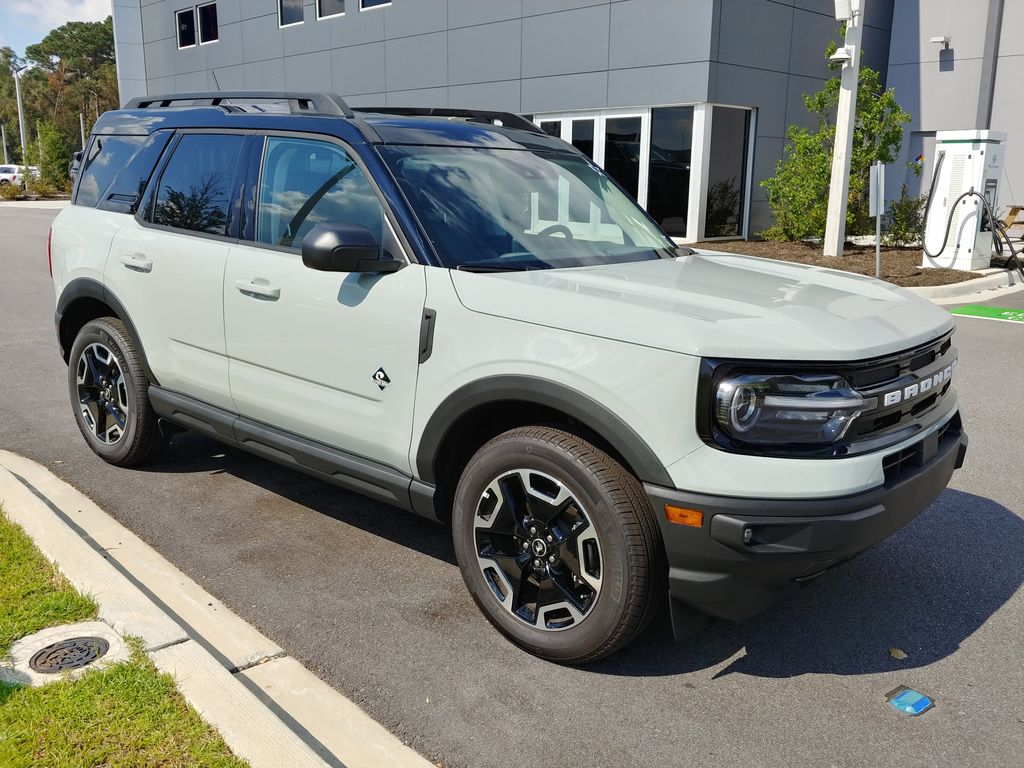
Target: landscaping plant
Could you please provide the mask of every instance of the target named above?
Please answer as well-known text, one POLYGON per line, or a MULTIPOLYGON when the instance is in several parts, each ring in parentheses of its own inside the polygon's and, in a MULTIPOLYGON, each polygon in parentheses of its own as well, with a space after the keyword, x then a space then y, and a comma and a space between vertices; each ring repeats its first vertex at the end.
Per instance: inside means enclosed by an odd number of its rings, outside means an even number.
MULTIPOLYGON (((760 234, 767 239, 792 241, 812 237, 823 237, 825 232, 835 132, 835 117, 840 91, 840 78, 836 72, 817 93, 803 95, 806 110, 816 119, 817 127, 812 129, 792 124, 787 131, 787 142, 782 159, 777 164, 775 177, 762 181, 776 223, 760 234)), ((861 66, 860 70, 853 141, 846 230, 850 235, 871 231, 868 209, 869 168, 876 160, 891 164, 897 156, 902 142, 903 128, 912 118, 897 102, 893 89, 883 89, 879 73, 867 66, 861 66)), ((836 52, 836 44, 833 40, 826 50, 826 59, 836 52)))

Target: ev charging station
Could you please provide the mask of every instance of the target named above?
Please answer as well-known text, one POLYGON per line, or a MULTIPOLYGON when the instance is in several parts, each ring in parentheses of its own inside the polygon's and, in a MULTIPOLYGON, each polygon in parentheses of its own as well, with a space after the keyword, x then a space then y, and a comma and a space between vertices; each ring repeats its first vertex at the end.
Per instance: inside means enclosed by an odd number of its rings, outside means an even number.
POLYGON ((985 215, 985 208, 981 195, 988 204, 988 210, 994 214, 997 208, 999 179, 1002 173, 1006 133, 983 130, 937 131, 931 186, 925 212, 925 219, 923 267, 941 267, 972 271, 989 267, 993 251, 993 226, 985 215))

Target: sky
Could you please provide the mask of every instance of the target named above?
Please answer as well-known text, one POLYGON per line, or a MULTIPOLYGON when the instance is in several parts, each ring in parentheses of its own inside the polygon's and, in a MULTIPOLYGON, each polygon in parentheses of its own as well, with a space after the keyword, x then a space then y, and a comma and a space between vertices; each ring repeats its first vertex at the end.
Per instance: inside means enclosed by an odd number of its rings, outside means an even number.
POLYGON ((0 0, 0 47, 11 46, 19 56, 23 56, 27 46, 41 41, 50 30, 70 21, 99 21, 111 14, 111 0, 0 0))

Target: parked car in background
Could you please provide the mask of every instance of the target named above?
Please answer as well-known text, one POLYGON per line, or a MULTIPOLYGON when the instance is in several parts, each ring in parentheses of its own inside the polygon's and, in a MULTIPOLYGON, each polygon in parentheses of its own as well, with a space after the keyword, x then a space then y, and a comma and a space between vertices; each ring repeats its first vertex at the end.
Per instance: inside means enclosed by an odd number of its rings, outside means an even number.
POLYGON ((6 186, 10 184, 19 185, 24 185, 24 175, 22 170, 19 166, 11 165, 0 165, 0 186, 6 186))

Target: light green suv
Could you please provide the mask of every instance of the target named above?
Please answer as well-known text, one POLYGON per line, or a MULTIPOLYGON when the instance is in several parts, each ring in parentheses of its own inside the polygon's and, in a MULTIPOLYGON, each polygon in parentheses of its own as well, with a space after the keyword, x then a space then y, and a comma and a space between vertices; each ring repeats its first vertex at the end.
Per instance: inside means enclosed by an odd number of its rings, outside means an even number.
POLYGON ((563 663, 591 662, 625 645, 667 604, 679 635, 693 631, 703 613, 737 619, 762 611, 793 589, 891 534, 925 508, 942 490, 967 449, 951 381, 956 360, 951 316, 900 288, 838 271, 679 249, 615 182, 579 152, 514 115, 455 110, 351 109, 335 95, 223 93, 148 98, 101 117, 83 159, 72 204, 57 217, 51 235, 51 265, 57 300, 56 321, 75 417, 88 444, 105 460, 124 467, 154 460, 173 433, 187 428, 449 525, 462 575, 484 615, 507 637, 532 653, 563 663))

